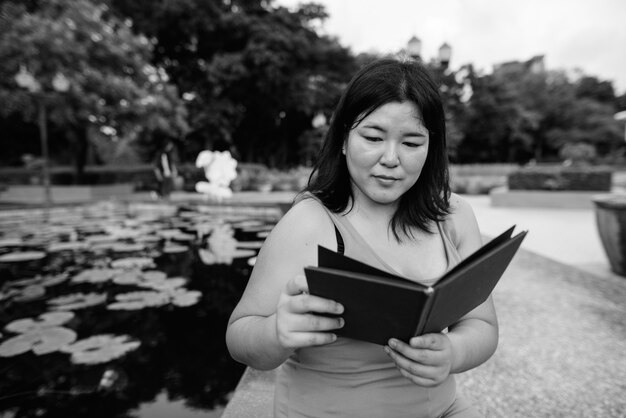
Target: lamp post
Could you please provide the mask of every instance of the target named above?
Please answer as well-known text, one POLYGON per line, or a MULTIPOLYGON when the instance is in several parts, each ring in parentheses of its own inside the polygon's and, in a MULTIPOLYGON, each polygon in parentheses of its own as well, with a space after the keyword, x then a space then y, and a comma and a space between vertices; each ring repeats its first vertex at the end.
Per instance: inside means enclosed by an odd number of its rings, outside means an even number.
MULTIPOLYGON (((42 180, 44 188, 45 207, 49 207, 51 203, 51 199, 48 144, 47 119, 47 112, 45 100, 45 93, 40 82, 29 72, 25 66, 20 66, 20 71, 15 75, 15 80, 18 86, 27 90, 34 95, 37 103, 38 119, 38 126, 40 135, 42 166, 42 180)), ((57 73, 54 77, 51 84, 53 90, 60 93, 67 92, 70 86, 69 80, 61 73, 57 73)))
POLYGON ((407 52, 410 58, 411 58, 417 61, 421 61, 421 52, 422 44, 420 39, 415 36, 414 36, 408 41, 407 46, 407 52))
MULTIPOLYGON (((422 43, 420 39, 414 36, 409 39, 406 48, 406 52, 411 59, 421 62, 422 60, 421 53, 422 47, 422 43)), ((451 46, 445 42, 438 48, 438 55, 436 61, 439 66, 445 70, 447 70, 451 58, 452 50, 451 46)))
POLYGON ((451 55, 451 47, 448 43, 443 43, 440 47, 438 51, 438 57, 440 65, 444 68, 447 69, 450 61, 451 55))

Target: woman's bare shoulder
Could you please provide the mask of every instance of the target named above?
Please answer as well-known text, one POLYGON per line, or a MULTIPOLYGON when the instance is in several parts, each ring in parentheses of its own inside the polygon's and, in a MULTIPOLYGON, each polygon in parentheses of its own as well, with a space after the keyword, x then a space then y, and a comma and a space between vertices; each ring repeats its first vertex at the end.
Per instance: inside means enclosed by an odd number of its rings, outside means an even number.
POLYGON ((310 246, 317 247, 312 244, 332 245, 334 235, 332 220, 320 202, 311 198, 305 198, 294 205, 281 219, 268 237, 264 246, 278 251, 282 253, 291 253, 299 251, 308 250, 310 246))
POLYGON ((451 193, 450 200, 449 199, 451 212, 450 217, 456 221, 461 220, 465 220, 469 217, 474 218, 474 213, 472 208, 468 201, 461 196, 455 193, 451 193))
POLYGON ((277 229, 284 230, 291 234, 316 235, 323 231, 325 226, 332 227, 332 222, 322 203, 312 198, 306 198, 299 201, 293 205, 276 226, 277 229))
POLYGON ((472 252, 482 244, 482 239, 476 218, 473 210, 468 201, 458 194, 452 193, 450 197, 450 214, 446 220, 446 225, 449 231, 455 245, 462 255, 472 252))

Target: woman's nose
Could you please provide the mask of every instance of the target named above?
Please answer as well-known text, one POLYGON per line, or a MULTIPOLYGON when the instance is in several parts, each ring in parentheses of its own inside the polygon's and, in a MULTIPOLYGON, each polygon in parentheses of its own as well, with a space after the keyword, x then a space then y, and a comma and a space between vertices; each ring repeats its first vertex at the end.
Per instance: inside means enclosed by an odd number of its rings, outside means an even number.
POLYGON ((396 146, 393 142, 389 142, 385 144, 382 156, 381 155, 380 162, 381 164, 390 167, 394 167, 399 165, 399 158, 398 151, 396 146))

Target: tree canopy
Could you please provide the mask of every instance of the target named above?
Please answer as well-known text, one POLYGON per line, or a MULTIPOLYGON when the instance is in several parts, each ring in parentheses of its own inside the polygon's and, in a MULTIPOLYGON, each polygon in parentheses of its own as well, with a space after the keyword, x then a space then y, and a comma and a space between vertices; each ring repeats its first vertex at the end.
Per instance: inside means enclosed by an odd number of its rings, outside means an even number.
POLYGON ((283 165, 298 161, 298 137, 311 128, 311 121, 318 112, 330 115, 342 86, 356 69, 355 58, 336 40, 319 34, 317 30, 327 16, 322 6, 314 4, 303 4, 293 11, 273 5, 271 1, 250 0, 242 1, 213 1, 195 0, 154 2, 147 0, 133 1, 111 0, 114 10, 136 22, 135 30, 155 40, 153 63, 165 69, 187 99, 191 129, 185 151, 194 156, 201 149, 230 148, 244 160, 283 165))
MULTIPOLYGON (((335 39, 321 32, 327 15, 323 6, 310 2, 291 9, 276 5, 272 0, 58 0, 0 0, 0 128, 6 133, 2 161, 15 162, 17 153, 37 152, 37 141, 14 139, 38 134, 33 121, 38 106, 43 103, 49 111, 53 159, 59 162, 75 161, 79 168, 86 164, 89 144, 120 141, 146 161, 167 141, 175 140, 182 159, 192 162, 201 150, 230 150, 238 160, 282 167, 310 163, 316 154, 326 126, 313 126, 313 120, 328 120, 345 84, 359 67, 377 57, 376 53, 355 55, 335 39), (19 87, 15 76, 32 77, 41 88, 35 92, 19 87), (60 75, 70 83, 69 91, 61 94, 52 87, 60 75)), ((592 145, 600 158, 607 158, 623 147, 623 126, 612 118, 615 112, 626 109, 626 95, 616 97, 611 83, 588 75, 573 79, 558 71, 546 71, 535 57, 529 61, 502 64, 488 74, 476 72, 470 63, 454 71, 434 63, 428 64, 439 84, 446 111, 450 159, 457 163, 488 162, 520 162, 559 159, 561 149, 568 144, 592 145)), ((120 160, 114 152, 101 161, 120 160)))

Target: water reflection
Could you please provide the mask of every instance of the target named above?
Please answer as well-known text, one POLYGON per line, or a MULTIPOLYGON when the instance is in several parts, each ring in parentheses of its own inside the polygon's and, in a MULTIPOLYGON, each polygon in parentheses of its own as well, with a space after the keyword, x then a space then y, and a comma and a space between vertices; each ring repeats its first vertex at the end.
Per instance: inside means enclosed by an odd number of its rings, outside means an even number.
POLYGON ((0 342, 0 410, 4 416, 26 417, 43 416, 136 417, 167 404, 168 410, 209 411, 224 405, 245 368, 234 362, 227 353, 224 340, 227 319, 239 298, 250 274, 252 261, 264 237, 273 226, 279 214, 268 210, 160 206, 150 205, 111 205, 107 204, 54 212, 47 224, 31 212, 0 214, 0 342), (41 329, 53 326, 76 334, 74 345, 95 337, 97 341, 87 341, 82 354, 91 361, 79 363, 68 347, 45 354, 36 355, 32 348, 14 344, 13 340, 25 330, 41 339, 41 329), (131 345, 116 359, 114 338, 131 345), (74 316, 42 317, 45 312, 73 312, 74 316), (161 298, 158 303, 146 296, 149 291, 161 298), (30 318, 30 322, 15 324, 15 320, 30 318))

